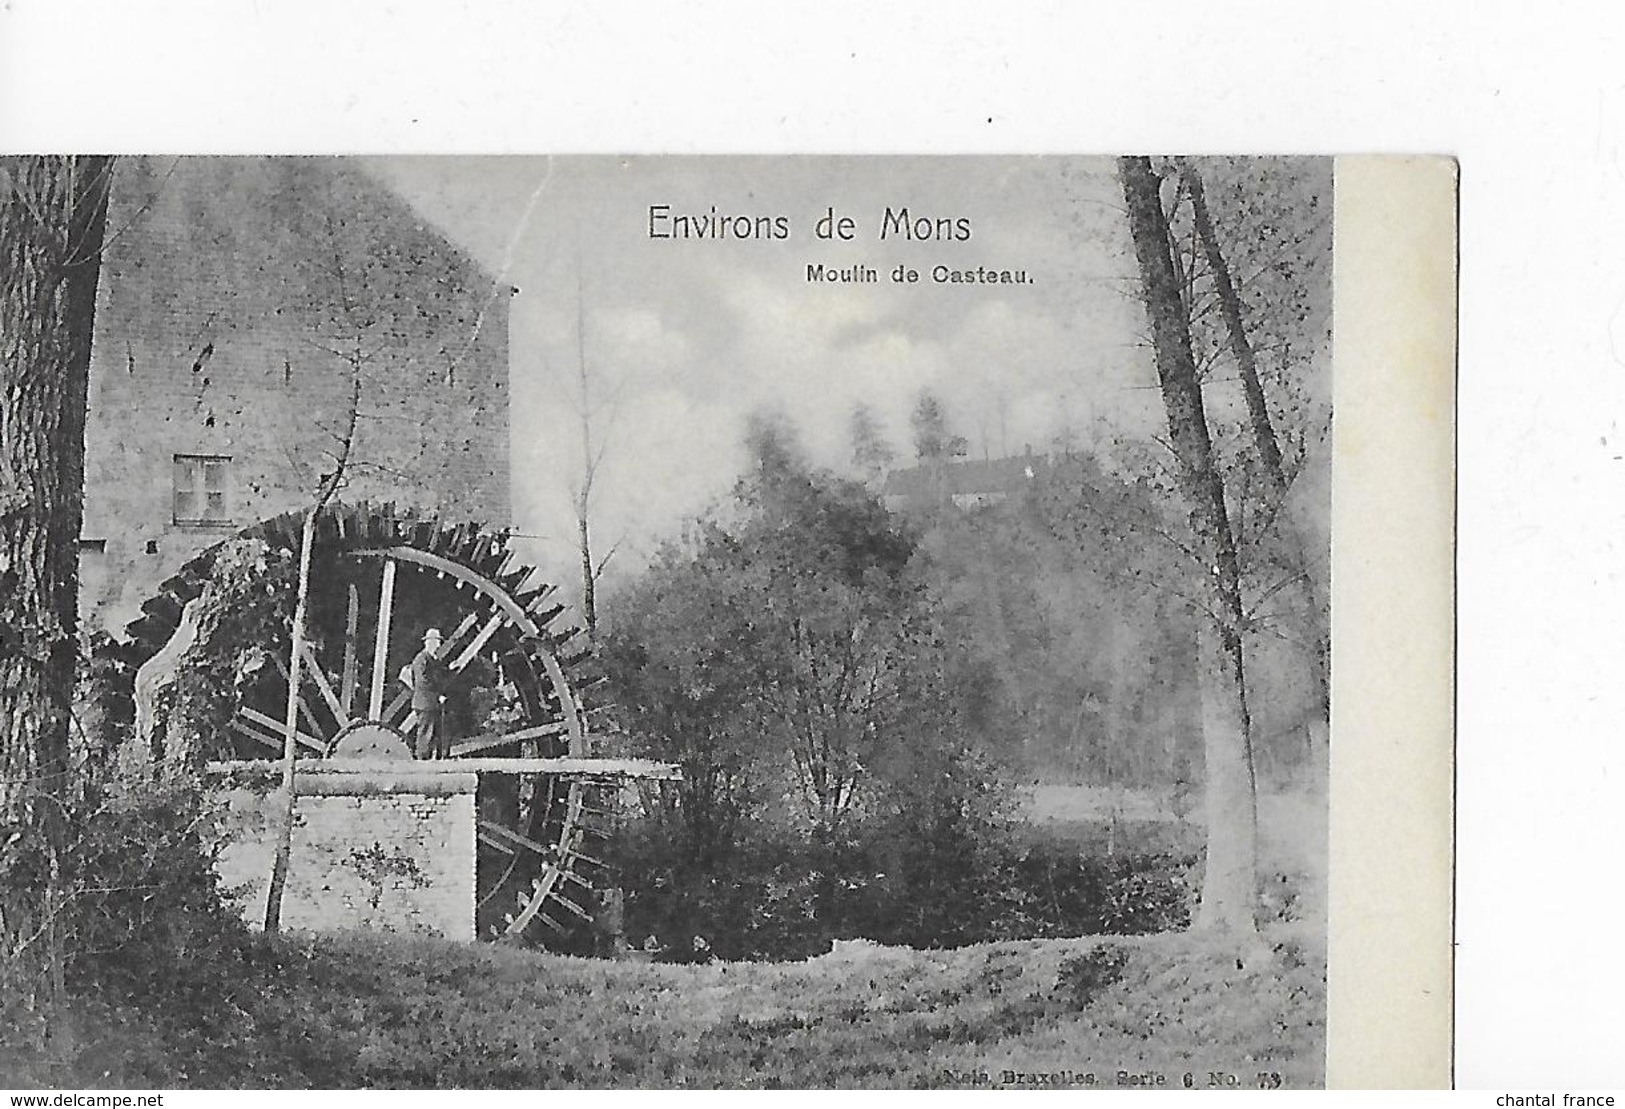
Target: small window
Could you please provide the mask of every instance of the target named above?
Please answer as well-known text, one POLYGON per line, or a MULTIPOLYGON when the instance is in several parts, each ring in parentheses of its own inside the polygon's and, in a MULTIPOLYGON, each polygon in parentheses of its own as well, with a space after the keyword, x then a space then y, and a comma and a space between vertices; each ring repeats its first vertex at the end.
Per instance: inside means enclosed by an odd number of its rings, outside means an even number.
POLYGON ((173 521, 175 525, 192 526, 226 525, 231 523, 229 485, 231 457, 225 456, 174 455, 174 478, 173 521))

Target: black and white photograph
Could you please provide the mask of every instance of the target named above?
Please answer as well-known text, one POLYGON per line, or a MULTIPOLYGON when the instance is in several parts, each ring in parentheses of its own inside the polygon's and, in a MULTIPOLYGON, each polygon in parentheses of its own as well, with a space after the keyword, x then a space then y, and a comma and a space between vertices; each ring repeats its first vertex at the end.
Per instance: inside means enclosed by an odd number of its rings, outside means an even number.
POLYGON ((797 156, 219 157, 7 157, 3 171, 5 577, 3 891, 5 1085, 104 1088, 1317 1088, 1326 1081, 1331 625, 1333 159, 1323 157, 797 156))
POLYGON ((118 1109, 347 1096, 482 1100, 537 1091, 917 1088, 963 1098, 1019 1090, 1159 1091, 1451 1090, 1482 1105, 1605 1107, 1625 1078, 1620 886, 1625 364, 1625 99, 1620 18, 1598 2, 1450 9, 1379 0, 1351 4, 741 3, 11 0, 0 4, 0 1097, 20 1105, 118 1109))

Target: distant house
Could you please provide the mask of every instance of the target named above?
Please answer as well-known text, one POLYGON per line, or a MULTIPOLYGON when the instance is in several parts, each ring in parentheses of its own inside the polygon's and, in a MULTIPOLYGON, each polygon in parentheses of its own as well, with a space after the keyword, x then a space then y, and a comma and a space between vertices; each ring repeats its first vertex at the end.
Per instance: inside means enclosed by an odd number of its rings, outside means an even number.
POLYGON ((1036 481, 1049 471, 1051 464, 1044 456, 1028 453, 1020 456, 979 460, 957 459, 926 460, 915 466, 891 471, 884 480, 880 495, 888 510, 897 511, 949 503, 963 510, 1003 502, 1031 489, 1036 481))
POLYGON ((120 158, 110 206, 91 364, 81 561, 81 611, 87 625, 118 631, 187 559, 256 521, 303 507, 332 460, 350 408, 353 358, 363 362, 363 395, 344 499, 386 500, 463 520, 509 524, 508 289, 444 239, 387 188, 334 158, 120 158))

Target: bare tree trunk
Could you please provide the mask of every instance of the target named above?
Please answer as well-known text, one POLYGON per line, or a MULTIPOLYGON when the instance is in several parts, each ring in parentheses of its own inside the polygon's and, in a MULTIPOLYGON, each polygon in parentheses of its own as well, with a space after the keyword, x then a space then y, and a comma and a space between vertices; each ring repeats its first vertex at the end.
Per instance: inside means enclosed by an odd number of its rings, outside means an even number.
POLYGON ((1203 717, 1208 825, 1206 866, 1196 928, 1251 932, 1256 930, 1256 794, 1241 634, 1242 614, 1239 567, 1220 476, 1215 465, 1183 302, 1170 255, 1167 222, 1160 201, 1159 180, 1146 157, 1122 157, 1119 170, 1152 333, 1156 364, 1172 443, 1190 513, 1196 551, 1206 574, 1212 619, 1201 631, 1203 717))
POLYGON ((583 587, 583 615, 585 628, 591 641, 596 642, 595 570, 592 557, 589 522, 585 492, 578 505, 579 546, 583 587))
POLYGON ((336 457, 334 471, 321 482, 315 502, 303 519, 295 610, 292 625, 282 763, 282 783, 283 807, 280 815, 278 840, 268 887, 264 923, 265 933, 278 934, 287 875, 291 864, 292 835, 296 808, 296 762, 298 711, 309 594, 312 551, 317 520, 342 483, 353 447, 360 407, 363 357, 359 343, 352 361, 351 394, 347 428, 336 457))
MULTIPOLYGON (((1182 158, 1179 170, 1191 197, 1196 231, 1216 288, 1230 347, 1243 386, 1253 438, 1277 512, 1281 513, 1289 490, 1281 453, 1258 374, 1255 355, 1245 327, 1240 300, 1214 229, 1200 173, 1182 158)), ((1310 653, 1310 671, 1316 711, 1308 722, 1311 772, 1319 778, 1328 750, 1329 710, 1329 629, 1324 618, 1325 600, 1309 570, 1309 561, 1299 534, 1285 525, 1282 530, 1299 578, 1298 591, 1310 653)))
POLYGON ((577 302, 578 377, 580 394, 580 417, 582 452, 582 475, 576 502, 579 551, 581 564, 583 621, 590 641, 596 643, 596 570, 593 560, 590 536, 590 506, 592 489, 600 456, 595 456, 592 443, 592 414, 590 394, 590 380, 585 359, 584 309, 582 302, 579 256, 577 270, 577 302))
POLYGON ((263 929, 271 935, 279 932, 284 889, 291 860, 291 843, 296 804, 295 756, 300 684, 309 586, 310 565, 316 519, 319 508, 313 508, 305 514, 302 529, 297 594, 292 631, 282 764, 282 809, 279 822, 279 836, 269 883, 263 929))
POLYGON ((69 724, 77 660, 78 542, 82 520, 84 444, 88 372, 112 163, 107 157, 17 157, 0 160, 0 829, 11 851, 38 850, 45 866, 43 889, 0 888, 0 963, 19 976, 3 988, 21 991, 25 1005, 47 1015, 62 990, 62 939, 58 918, 64 892, 62 867, 69 768, 69 724))

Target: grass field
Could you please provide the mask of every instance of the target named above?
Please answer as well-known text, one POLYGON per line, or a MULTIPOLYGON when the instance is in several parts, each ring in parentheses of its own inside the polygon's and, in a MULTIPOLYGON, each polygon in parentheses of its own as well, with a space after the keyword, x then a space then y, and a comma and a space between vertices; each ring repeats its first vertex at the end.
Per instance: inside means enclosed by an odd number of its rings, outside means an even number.
MULTIPOLYGON (((1016 941, 945 950, 914 950, 854 942, 807 962, 679 965, 581 960, 499 945, 471 945, 385 934, 252 938, 240 956, 187 965, 161 996, 118 1002, 79 1000, 66 1038, 47 1056, 0 1058, 0 1088, 346 1088, 867 1087, 942 1088, 1029 1085, 1116 1086, 1122 1078, 1195 1085, 1313 1087, 1322 1082, 1325 1036, 1324 801, 1276 794, 1260 800, 1260 877, 1264 887, 1264 937, 1248 945, 1192 934, 1016 941)), ((1078 791, 1050 791, 1032 816, 1046 837, 1100 837, 1099 799, 1078 791)), ((1186 823, 1123 812, 1120 839, 1174 833, 1182 849, 1195 831, 1186 823)))
POLYGON ((508 948, 376 935, 256 941, 253 961, 223 997, 189 1015, 170 1000, 162 1013, 107 1011, 80 1015, 77 1050, 50 1063, 40 1058, 0 1076, 0 1086, 201 1087, 960 1087, 1029 1084, 1116 1085, 1121 1071, 1179 1085, 1188 1071, 1196 1084, 1315 1086, 1321 1081, 1324 1046, 1324 957, 1291 939, 1268 940, 1244 952, 1192 935, 999 943, 948 951, 912 951, 856 942, 804 963, 682 966, 580 960, 508 948))

